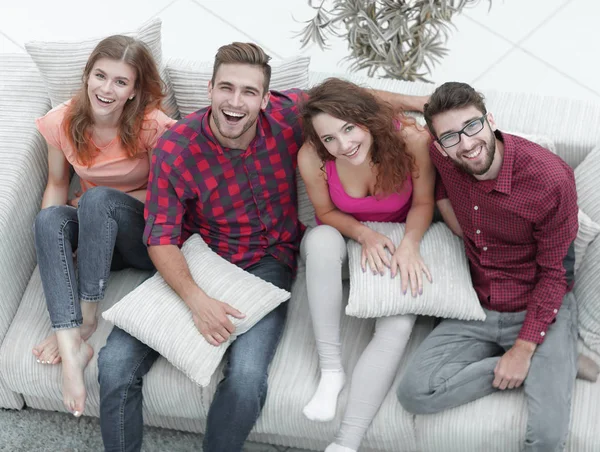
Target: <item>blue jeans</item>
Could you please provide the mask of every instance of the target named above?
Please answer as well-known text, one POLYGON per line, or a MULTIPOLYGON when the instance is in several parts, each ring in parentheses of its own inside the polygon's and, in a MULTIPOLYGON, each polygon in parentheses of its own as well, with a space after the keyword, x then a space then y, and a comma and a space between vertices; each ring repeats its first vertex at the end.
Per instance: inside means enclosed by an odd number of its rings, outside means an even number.
MULTIPOLYGON (((267 389, 268 368, 275 352, 283 331, 287 312, 287 303, 282 303, 248 331, 236 339, 229 348, 224 377, 219 384, 208 414, 203 448, 204 452, 240 452, 264 405, 267 389)), ((133 452, 141 450, 143 430, 142 397, 142 379, 159 356, 157 352, 119 328, 114 327, 99 355, 98 361, 100 390, 100 422, 105 451, 133 452)), ((266 257, 256 264, 248 268, 247 271, 283 289, 290 290, 292 281, 292 272, 287 266, 271 257, 266 257)))
MULTIPOLYGON (((504 313, 485 310, 487 317, 484 321, 443 320, 425 340, 411 358, 406 372, 398 388, 398 397, 405 410, 415 414, 431 414, 470 402, 496 391, 492 384, 495 377, 494 370, 502 354, 512 347, 522 327, 526 312, 504 313)), ((523 384, 524 391, 528 404, 528 421, 523 452, 558 452, 564 449, 568 433, 572 394, 577 368, 577 306, 573 293, 567 293, 557 314, 555 322, 549 326, 544 342, 538 346, 531 360, 529 372, 523 384)))
POLYGON ((45 297, 53 329, 75 328, 83 323, 80 301, 94 302, 103 299, 110 271, 131 267, 146 270, 154 268, 142 239, 145 223, 143 215, 144 203, 118 190, 106 187, 96 187, 85 192, 81 197, 77 208, 66 205, 48 207, 39 212, 35 220, 34 230, 37 258, 45 297), (73 253, 77 249, 77 262, 78 278, 76 277, 73 253))

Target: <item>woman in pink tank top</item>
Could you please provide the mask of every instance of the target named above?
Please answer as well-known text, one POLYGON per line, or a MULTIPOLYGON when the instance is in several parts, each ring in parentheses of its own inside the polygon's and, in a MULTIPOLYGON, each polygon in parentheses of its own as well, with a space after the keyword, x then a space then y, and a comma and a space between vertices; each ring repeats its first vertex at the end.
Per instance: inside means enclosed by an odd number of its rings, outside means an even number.
MULTIPOLYGON (((385 267, 390 268, 392 276, 400 274, 402 291, 410 288, 414 297, 422 292, 422 277, 432 278, 419 250, 420 242, 433 217, 435 172, 429 157, 430 135, 411 119, 394 112, 392 107, 374 96, 369 90, 339 79, 329 79, 308 91, 308 98, 302 109, 305 140, 298 157, 300 171, 316 213, 318 226, 306 232, 301 244, 301 253, 306 264, 308 298, 319 357, 321 376, 316 392, 302 412, 313 421, 329 421, 335 417, 338 395, 345 383, 345 375, 341 360, 340 323, 342 304, 342 264, 347 259, 346 240, 351 238, 362 245, 362 270, 384 275, 385 267), (362 221, 406 222, 405 236, 397 248, 387 237, 367 227, 362 221)), ((347 407, 338 433, 325 452, 354 452, 358 449, 365 433, 391 386, 415 320, 413 315, 377 318, 375 334, 354 368, 347 407)))
POLYGON ((65 409, 79 417, 85 409, 86 390, 83 377, 84 371, 94 352, 86 340, 95 332, 97 305, 104 297, 110 271, 131 267, 152 271, 153 266, 142 238, 144 226, 144 203, 150 168, 150 152, 163 132, 175 122, 162 112, 160 105, 164 97, 163 86, 155 61, 144 43, 128 36, 116 35, 102 40, 91 53, 84 70, 82 88, 70 101, 57 106, 35 123, 48 144, 48 180, 34 228, 38 266, 53 334, 34 347, 33 352, 40 364, 57 364, 62 361, 62 390, 65 409), (69 197, 71 167, 80 178, 82 193, 69 197), (77 250, 77 261, 72 255, 77 250))

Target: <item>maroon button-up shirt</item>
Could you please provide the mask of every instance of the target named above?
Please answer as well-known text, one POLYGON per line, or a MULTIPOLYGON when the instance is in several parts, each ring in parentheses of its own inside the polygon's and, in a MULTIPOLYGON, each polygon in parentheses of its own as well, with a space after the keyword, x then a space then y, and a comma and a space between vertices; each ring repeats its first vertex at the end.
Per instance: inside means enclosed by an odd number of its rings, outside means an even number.
POLYGON ((298 103, 303 94, 301 90, 291 90, 279 93, 272 91, 268 107, 259 114, 256 136, 247 149, 241 150, 222 148, 209 127, 210 107, 192 113, 174 125, 161 137, 153 154, 145 210, 146 225, 143 238, 148 245, 182 244, 191 234, 198 233, 213 250, 229 261, 243 268, 247 268, 268 254, 294 268, 301 231, 298 224, 295 173, 297 162, 297 153, 303 141, 302 131, 298 117, 298 103))
POLYGON ((429 152, 438 171, 436 200, 449 198, 461 228, 474 286, 483 307, 490 310, 505 312, 528 311, 518 338, 542 344, 549 326, 554 320, 572 280, 572 270, 565 259, 578 230, 578 205, 573 170, 560 158, 536 144, 518 137, 496 131, 496 135, 504 144, 503 164, 496 180, 479 181, 456 166, 432 145, 429 152))

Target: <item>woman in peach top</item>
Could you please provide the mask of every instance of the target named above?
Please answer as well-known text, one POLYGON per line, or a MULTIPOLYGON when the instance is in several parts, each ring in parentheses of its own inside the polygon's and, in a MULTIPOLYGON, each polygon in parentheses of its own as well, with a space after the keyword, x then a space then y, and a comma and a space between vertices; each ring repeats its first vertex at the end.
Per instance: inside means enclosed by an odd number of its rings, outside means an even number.
POLYGON ((141 41, 116 34, 101 41, 89 57, 83 76, 83 86, 73 99, 56 107, 35 122, 48 144, 49 175, 40 210, 35 222, 35 242, 41 279, 54 334, 36 346, 33 351, 39 363, 54 364, 63 361, 63 400, 66 408, 76 416, 83 414, 86 395, 83 372, 93 354, 93 349, 85 342, 97 328, 96 314, 98 302, 103 299, 110 271, 131 267, 148 270, 154 269, 142 240, 144 224, 143 214, 151 152, 162 133, 175 122, 159 109, 164 96, 160 77, 155 63, 148 49, 141 41), (81 179, 81 191, 68 200, 71 167, 81 179), (77 249, 77 263, 72 257, 77 249))

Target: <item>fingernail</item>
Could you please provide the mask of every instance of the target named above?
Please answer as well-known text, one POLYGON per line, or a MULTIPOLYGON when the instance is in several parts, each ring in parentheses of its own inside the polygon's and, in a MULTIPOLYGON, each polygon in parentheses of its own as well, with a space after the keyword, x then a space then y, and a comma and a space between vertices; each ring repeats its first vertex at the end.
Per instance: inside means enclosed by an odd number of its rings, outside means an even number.
POLYGON ((421 289, 423 288, 419 289, 419 294, 422 295, 423 293, 423 289, 421 289))

